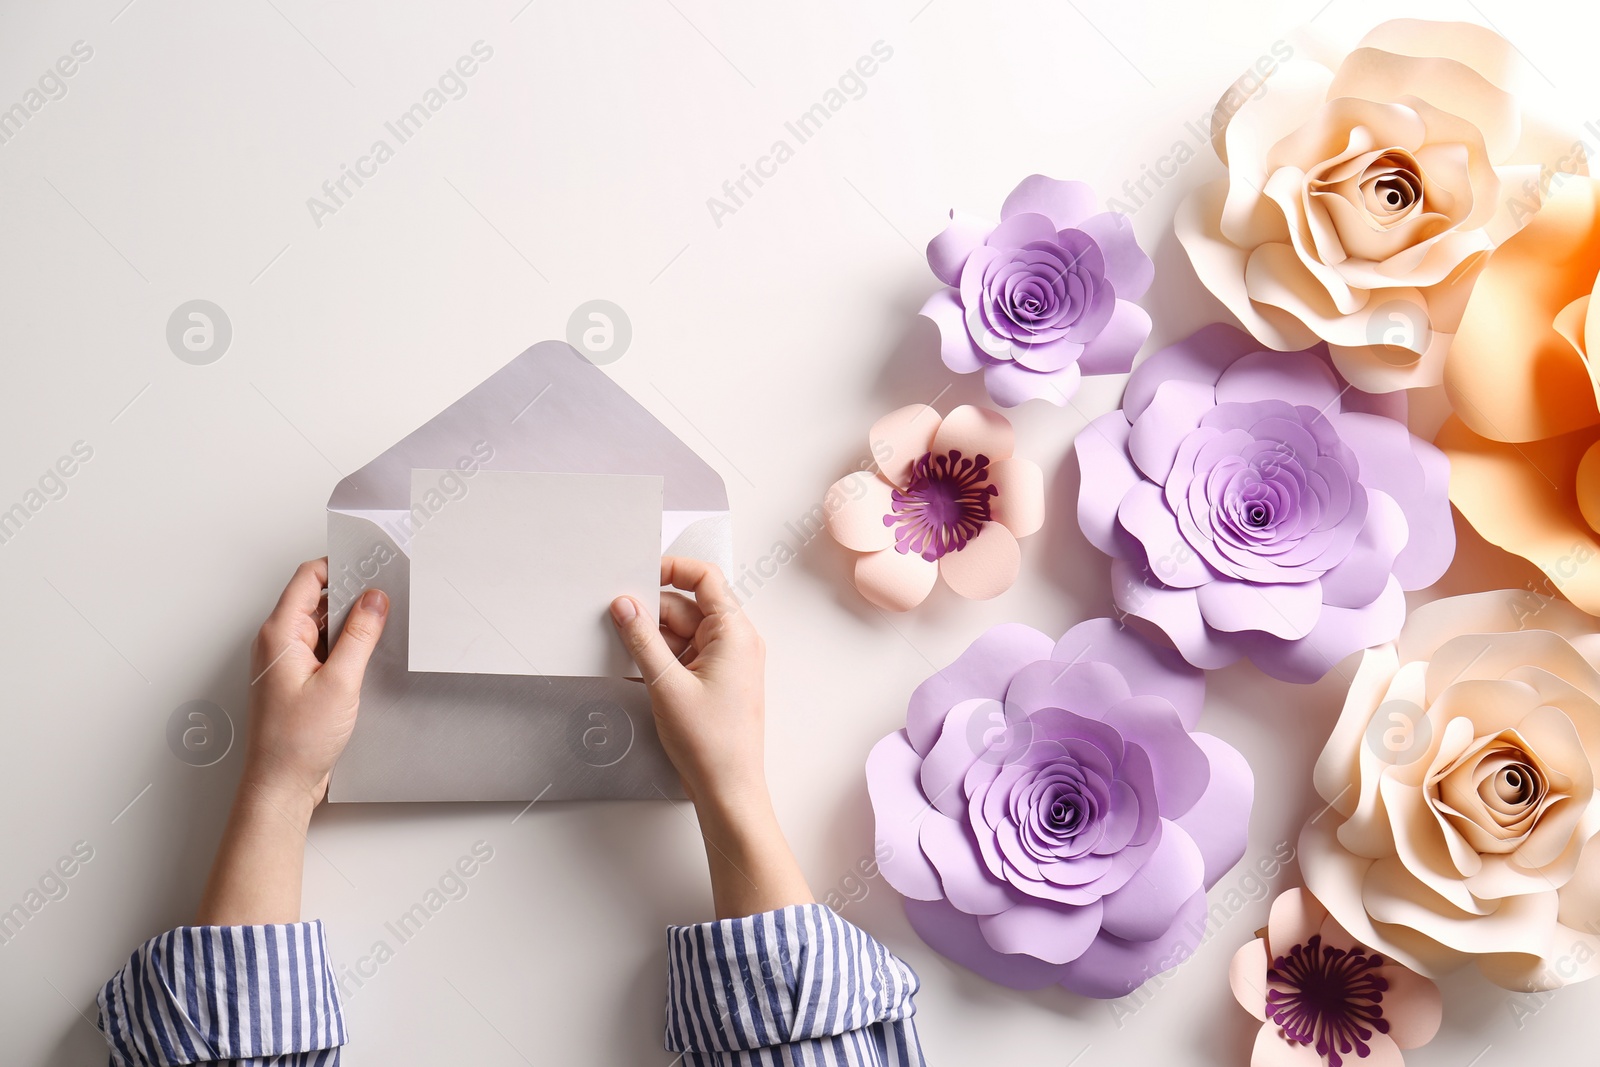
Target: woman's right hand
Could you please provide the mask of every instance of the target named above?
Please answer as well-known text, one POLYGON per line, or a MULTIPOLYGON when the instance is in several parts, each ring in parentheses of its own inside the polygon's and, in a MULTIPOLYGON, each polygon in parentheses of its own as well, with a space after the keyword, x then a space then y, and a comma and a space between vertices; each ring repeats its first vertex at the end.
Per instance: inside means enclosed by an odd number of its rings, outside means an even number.
POLYGON ((665 750, 697 805, 733 806, 764 796, 764 645, 716 565, 695 559, 664 557, 661 568, 661 583, 692 594, 692 598, 667 589, 661 593, 659 622, 632 597, 618 597, 611 606, 613 618, 649 689, 657 730, 665 750))
POLYGON ((659 623, 636 599, 622 596, 611 603, 612 617, 649 690, 657 733, 695 806, 705 843, 718 918, 732 918, 813 902, 813 896, 783 836, 771 804, 764 773, 764 645, 716 565, 695 559, 664 557, 661 570, 661 584, 694 594, 692 598, 668 589, 661 594, 659 623))

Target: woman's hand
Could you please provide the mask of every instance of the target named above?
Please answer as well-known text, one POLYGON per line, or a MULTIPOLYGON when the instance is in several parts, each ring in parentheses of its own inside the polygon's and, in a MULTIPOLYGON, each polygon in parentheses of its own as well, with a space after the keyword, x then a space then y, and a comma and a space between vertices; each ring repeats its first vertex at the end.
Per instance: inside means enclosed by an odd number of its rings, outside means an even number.
POLYGON ((764 771, 764 644, 741 609, 717 566, 698 560, 666 556, 662 561, 661 583, 692 593, 693 599, 669 590, 661 594, 659 623, 632 597, 620 597, 612 603, 612 616, 649 689, 658 736, 695 806, 706 845, 718 918, 738 917, 814 900, 785 841, 770 802, 764 771))
POLYGON ((302 563, 260 630, 252 648, 250 716, 245 768, 200 906, 197 921, 200 925, 245 925, 298 922, 306 832, 312 810, 326 793, 329 773, 353 731, 365 667, 384 628, 389 600, 380 590, 368 590, 354 606, 326 662, 318 660, 320 606, 327 577, 327 560, 302 563))
POLYGON ((365 668, 385 625, 389 602, 382 590, 368 589, 350 610, 345 625, 325 662, 318 661, 319 615, 327 574, 326 558, 301 563, 256 637, 252 649, 249 737, 244 780, 290 808, 313 807, 325 796, 329 774, 353 731, 365 668))

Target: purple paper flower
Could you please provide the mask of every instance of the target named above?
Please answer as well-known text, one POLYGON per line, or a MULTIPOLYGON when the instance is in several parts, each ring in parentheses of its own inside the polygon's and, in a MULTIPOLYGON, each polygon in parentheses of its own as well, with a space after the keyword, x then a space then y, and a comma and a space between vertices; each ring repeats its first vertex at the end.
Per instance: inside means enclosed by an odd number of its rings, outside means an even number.
POLYGON ((1341 383, 1323 346, 1296 353, 1269 352, 1237 328, 1214 324, 1148 358, 1129 379, 1122 410, 1098 418, 1077 437, 1080 524, 1089 541, 1111 556, 1113 593, 1120 610, 1159 627, 1192 665, 1211 670, 1246 657, 1275 678, 1314 682, 1348 654, 1395 638, 1405 614, 1404 590, 1424 588, 1442 576, 1454 553, 1454 529, 1447 499, 1449 463, 1438 449, 1407 432, 1404 394, 1368 395, 1341 383))
POLYGON ((1206 932, 1205 890, 1239 860, 1245 848, 1254 781, 1242 755, 1217 738, 1190 731, 1203 703, 1204 678, 1169 650, 1156 648, 1104 618, 1074 626, 1058 643, 1030 627, 1010 623, 992 628, 912 694, 905 728, 880 740, 866 762, 881 871, 904 896, 908 917, 920 936, 936 950, 1002 985, 1036 989, 1057 983, 1087 996, 1117 998, 1187 957, 1206 932))
POLYGON ((920 311, 940 328, 942 361, 956 373, 983 371, 987 392, 996 403, 1007 408, 1038 397, 1064 406, 1073 394, 1083 374, 1125 373, 1149 334, 1152 320, 1134 301, 1144 294, 1153 279, 1153 263, 1138 245, 1127 215, 1098 210, 1088 185, 1033 175, 1023 180, 1004 201, 999 226, 951 212, 952 224, 930 242, 926 253, 933 273, 950 287, 933 295, 920 311))

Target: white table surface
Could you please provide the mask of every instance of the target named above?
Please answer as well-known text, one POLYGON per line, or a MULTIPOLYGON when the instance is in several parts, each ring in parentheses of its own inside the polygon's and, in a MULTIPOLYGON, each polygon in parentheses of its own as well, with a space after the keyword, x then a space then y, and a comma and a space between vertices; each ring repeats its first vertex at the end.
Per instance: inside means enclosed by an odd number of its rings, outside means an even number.
MULTIPOLYGON (((166 745, 168 717, 186 700, 214 700, 243 727, 248 641, 296 562, 321 553, 330 486, 535 341, 560 336, 580 302, 603 297, 626 309, 634 340, 608 372, 723 472, 734 504, 737 560, 752 568, 863 452, 867 427, 881 412, 949 390, 940 407, 981 398, 978 382, 945 373, 914 313, 935 284, 919 252, 951 206, 993 215, 1015 181, 1035 171, 1087 180, 1108 196, 1174 147, 1235 76, 1300 21, 1352 32, 1388 13, 1493 21, 1589 119, 1600 115, 1593 54, 1600 14, 1503 0, 1456 3, 973 3, 960 0, 754 5, 658 0, 614 4, 127 0, 41 4, 8 0, 0 17, 0 108, 13 103, 78 40, 94 54, 0 152, 0 507, 9 507, 79 440, 94 456, 1 552, 0 907, 10 907, 80 840, 94 856, 0 953, 0 1062, 57 1065, 101 1062, 93 994, 140 940, 191 917, 241 763, 242 745, 206 769, 180 763, 166 745), (313 220, 308 201, 480 39, 493 57, 335 213, 313 220), (706 205, 880 39, 894 54, 839 113, 719 226, 706 205), (210 366, 180 362, 164 339, 169 314, 196 297, 225 309, 232 346, 210 366)), ((351 966, 480 839, 494 859, 348 1001, 349 1064, 663 1064, 664 924, 709 917, 709 890, 689 809, 661 804, 535 805, 439 805, 324 808, 310 831, 304 911, 327 922, 337 960, 351 966)), ((770 648, 770 771, 778 808, 816 892, 841 891, 873 845, 862 763, 875 739, 901 725, 908 692, 992 623, 1021 620, 1053 633, 1109 609, 1107 565, 1076 530, 1070 437, 1120 395, 1116 378, 1090 381, 1073 410, 1034 404, 1014 413, 1022 450, 1045 465, 1053 516, 1026 546, 1019 584, 990 603, 965 603, 943 592, 892 625, 854 596, 837 546, 813 540, 748 602, 770 648)), ((942 960, 913 936, 893 891, 877 878, 842 911, 911 961, 924 981, 918 1020, 936 1064, 1242 1064, 1255 1028, 1226 990, 1226 960, 1265 918, 1266 900, 1248 901, 1188 964, 1131 1003, 1007 991, 942 960)), ((1308 772, 1341 701, 1341 677, 1294 688, 1240 666, 1214 675, 1204 723, 1249 756, 1259 779, 1247 864, 1272 853, 1316 807, 1308 772)), ((1448 980, 1445 1032, 1410 1063, 1486 1067, 1587 1053, 1600 982, 1543 998, 1513 996, 1463 975, 1448 980)), ((1154 346, 1216 318, 1169 230, 1182 192, 1221 171, 1203 151, 1135 215, 1157 263, 1154 346)), ((1532 577, 1466 533, 1448 592, 1532 577)))

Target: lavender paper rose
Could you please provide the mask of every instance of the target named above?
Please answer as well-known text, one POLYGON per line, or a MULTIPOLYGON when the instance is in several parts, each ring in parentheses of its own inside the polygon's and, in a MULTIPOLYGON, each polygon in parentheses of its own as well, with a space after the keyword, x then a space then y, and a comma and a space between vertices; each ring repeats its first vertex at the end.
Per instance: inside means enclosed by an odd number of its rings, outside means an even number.
POLYGON ((1007 408, 1038 397, 1063 406, 1074 393, 1083 374, 1126 373, 1151 330, 1151 319, 1134 301, 1144 294, 1153 279, 1153 263, 1138 245, 1127 215, 1100 210, 1088 185, 1035 175, 1023 180, 1003 203, 999 226, 951 212, 952 224, 928 244, 927 257, 934 274, 951 287, 932 295, 920 312, 940 328, 942 361, 956 373, 983 372, 986 389, 996 403, 1007 408))
POLYGON ((881 872, 905 897, 906 914, 922 938, 938 951, 996 982, 1020 989, 1059 984, 1083 995, 1115 999, 1187 958, 1206 931, 1205 891, 1238 861, 1245 848, 1254 780, 1241 754, 1214 736, 1191 732, 1204 698, 1204 678, 1169 650, 1155 648, 1106 618, 1077 625, 1057 642, 1027 626, 1007 623, 987 631, 952 664, 921 684, 911 698, 906 728, 880 740, 868 758, 867 777, 876 819, 881 872))
POLYGON ((1338 380, 1323 346, 1296 353, 1272 353, 1232 326, 1212 325, 1152 356, 1131 376, 1122 409, 1098 418, 1075 442, 1082 475, 1078 516, 1086 538, 1113 558, 1113 591, 1119 608, 1160 628, 1192 665, 1211 670, 1246 657, 1275 678, 1314 682, 1348 654, 1394 638, 1405 618, 1404 590, 1424 588, 1442 575, 1454 553, 1454 530, 1447 500, 1449 464, 1439 450, 1407 432, 1403 394, 1362 394, 1338 380))

